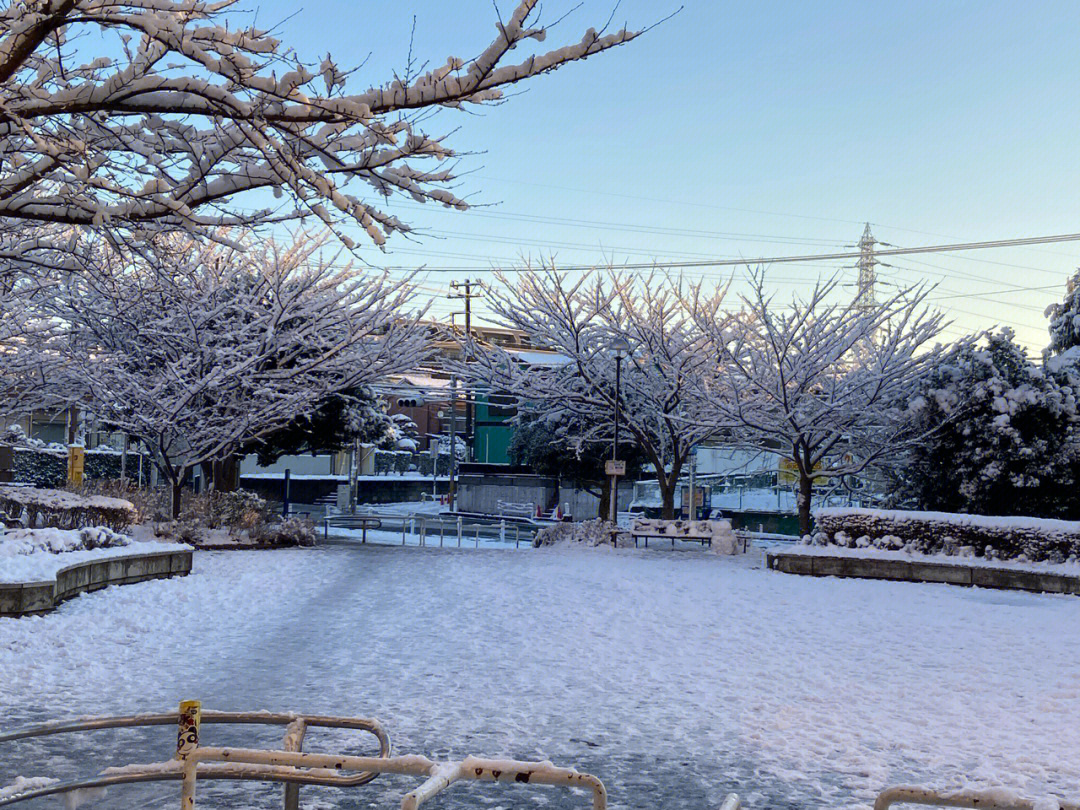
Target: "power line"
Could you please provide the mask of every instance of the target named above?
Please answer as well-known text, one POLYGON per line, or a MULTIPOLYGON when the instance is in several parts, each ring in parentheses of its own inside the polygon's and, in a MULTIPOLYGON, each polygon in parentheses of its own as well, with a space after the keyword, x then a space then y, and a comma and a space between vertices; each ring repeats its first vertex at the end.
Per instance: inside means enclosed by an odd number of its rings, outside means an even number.
MULTIPOLYGON (((789 256, 668 262, 658 260, 650 263, 630 263, 619 265, 613 269, 632 270, 669 269, 744 265, 815 262, 861 258, 863 251, 797 256, 789 256)), ((875 256, 920 254, 1008 247, 1076 241, 1080 241, 1080 233, 1046 236, 906 248, 896 248, 875 252, 875 256)), ((594 270, 597 265, 565 265, 557 268, 561 273, 594 270)), ((516 272, 526 268, 501 268, 506 272, 516 272)))

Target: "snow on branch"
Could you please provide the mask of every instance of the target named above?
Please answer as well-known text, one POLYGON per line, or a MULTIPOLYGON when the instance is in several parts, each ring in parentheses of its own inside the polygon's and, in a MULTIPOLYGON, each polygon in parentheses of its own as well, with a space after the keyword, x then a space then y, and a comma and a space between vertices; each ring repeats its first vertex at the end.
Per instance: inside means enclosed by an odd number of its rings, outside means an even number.
POLYGON ((216 242, 163 233, 141 253, 119 254, 104 241, 94 247, 100 262, 79 274, 55 273, 34 283, 25 279, 12 293, 22 306, 4 345, 4 390, 18 392, 17 405, 54 408, 75 403, 106 425, 145 442, 170 480, 181 481, 185 470, 207 460, 221 459, 310 412, 328 396, 361 389, 419 364, 428 352, 419 312, 410 314, 413 283, 358 271, 319 254, 326 241, 301 234, 291 243, 257 242, 227 231, 216 242))
POLYGON ((712 414, 718 427, 728 430, 735 443, 753 448, 780 452, 793 460, 800 478, 800 511, 805 523, 809 518, 809 491, 813 480, 856 475, 880 460, 884 452, 896 452, 916 437, 907 434, 913 424, 906 413, 909 400, 944 350, 934 343, 945 325, 942 315, 924 306, 929 287, 899 289, 885 301, 868 307, 855 300, 837 300, 839 278, 818 282, 806 298, 794 298, 788 306, 777 304, 765 287, 765 272, 751 271, 751 287, 736 318, 720 317, 711 301, 694 302, 695 320, 708 339, 709 353, 719 361, 718 374, 703 379, 701 410, 712 414))
MULTIPOLYGON (((692 394, 715 369, 715 361, 705 350, 704 335, 697 329, 685 302, 693 297, 692 287, 659 271, 643 278, 611 270, 593 270, 573 279, 554 268, 519 272, 514 283, 497 273, 499 283, 487 289, 488 305, 500 325, 525 332, 536 345, 555 352, 554 362, 525 365, 503 349, 469 344, 469 362, 459 364, 458 372, 476 384, 517 398, 531 414, 571 414, 590 427, 577 437, 578 444, 612 440, 616 392, 615 346, 625 346, 618 389, 622 428, 652 462, 669 508, 677 479, 692 447, 715 432, 715 425, 696 410, 697 403, 692 394)), ((724 292, 713 293, 718 304, 724 292)))
POLYGON ((350 76, 329 55, 317 65, 304 63, 265 31, 236 26, 235 0, 15 0, 0 11, 0 219, 77 225, 200 228, 255 224, 273 218, 314 216, 330 227, 344 219, 358 222, 375 245, 410 228, 371 200, 398 194, 455 208, 467 207, 452 191, 453 172, 421 165, 444 162, 455 153, 440 139, 417 129, 418 111, 497 103, 509 86, 631 41, 639 32, 588 30, 577 43, 533 54, 515 64, 506 63, 511 52, 530 42, 543 42, 548 29, 537 23, 537 0, 522 0, 482 53, 470 61, 451 56, 441 67, 411 79, 395 80, 354 94, 345 88, 350 76), (251 210, 249 192, 267 188, 290 199, 279 209, 251 210))

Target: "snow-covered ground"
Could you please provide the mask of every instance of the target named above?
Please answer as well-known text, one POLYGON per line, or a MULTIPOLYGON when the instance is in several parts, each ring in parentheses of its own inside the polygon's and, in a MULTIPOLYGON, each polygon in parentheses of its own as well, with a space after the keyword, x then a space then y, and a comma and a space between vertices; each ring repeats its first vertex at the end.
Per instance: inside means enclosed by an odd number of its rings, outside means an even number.
MULTIPOLYGON (((759 554, 724 559, 700 552, 567 549, 516 551, 398 548, 371 545, 257 552, 198 553, 190 577, 108 589, 75 599, 44 618, 0 619, 0 713, 4 728, 61 716, 169 709, 188 697, 218 709, 289 709, 380 716, 388 725, 397 750, 451 758, 471 753, 549 759, 596 773, 607 783, 614 808, 714 809, 731 789, 751 808, 867 807, 879 789, 900 782, 946 787, 1008 785, 1034 797, 1049 791, 1075 799, 1080 773, 1080 601, 1073 597, 992 592, 946 586, 794 577, 761 570, 759 554)), ((586 808, 587 798, 535 786, 455 786, 436 800, 440 807, 586 808)), ((165 758, 176 734, 165 728, 141 732, 108 732, 76 740, 76 755, 106 765, 165 758)), ((304 788, 300 801, 308 808, 392 806, 413 780, 385 777, 353 794, 304 788)), ((57 744, 32 743, 0 748, 0 779, 63 774, 57 744)), ((206 807, 279 807, 282 788, 199 783, 199 804, 206 807)), ((173 807, 177 786, 115 788, 102 807, 173 807)), ((205 742, 251 743, 250 732, 204 727, 205 742)), ((309 750, 331 750, 350 737, 312 732, 309 750)), ((276 731, 254 741, 278 745, 276 731)))

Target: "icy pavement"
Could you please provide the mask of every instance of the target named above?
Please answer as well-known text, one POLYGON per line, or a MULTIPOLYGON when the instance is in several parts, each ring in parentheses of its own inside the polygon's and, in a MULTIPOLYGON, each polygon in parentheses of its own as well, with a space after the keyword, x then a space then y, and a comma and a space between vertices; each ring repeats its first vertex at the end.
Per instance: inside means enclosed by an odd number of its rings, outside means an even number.
MULTIPOLYGON (((207 708, 296 710, 380 716, 397 750, 445 758, 476 754, 549 759, 596 773, 606 782, 615 808, 714 809, 731 789, 751 808, 867 806, 878 790, 893 783, 923 783, 941 787, 1008 785, 1034 797, 1051 791, 1076 800, 1080 783, 1080 599, 911 584, 795 577, 761 570, 759 554, 736 560, 695 552, 583 550, 505 551, 368 547, 197 554, 191 577, 115 588, 75 599, 44 618, 0 620, 0 716, 3 727, 78 714, 172 709, 183 698, 200 697, 207 708)), ((534 786, 453 786, 433 807, 585 808, 588 797, 534 786)), ((164 758, 172 749, 172 729, 87 735, 76 750, 88 765, 93 740, 108 765, 164 758)), ((413 780, 386 778, 352 792, 303 788, 304 808, 394 807, 413 780)), ((66 775, 55 759, 60 747, 35 743, 0 748, 0 783, 22 776, 66 775)), ((201 807, 280 807, 280 788, 199 784, 201 807)), ((177 786, 117 788, 99 806, 111 808, 175 807, 177 786)), ((311 733, 309 750, 333 750, 348 737, 311 733)), ((205 740, 241 744, 251 738, 207 726, 205 740)), ((280 744, 275 730, 259 744, 280 744)))

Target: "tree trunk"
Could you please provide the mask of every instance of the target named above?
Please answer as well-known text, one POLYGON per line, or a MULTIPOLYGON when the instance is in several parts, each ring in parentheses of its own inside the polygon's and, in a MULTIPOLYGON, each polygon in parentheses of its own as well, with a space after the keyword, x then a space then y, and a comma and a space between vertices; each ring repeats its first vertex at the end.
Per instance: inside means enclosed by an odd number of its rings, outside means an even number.
POLYGON ((182 484, 174 481, 171 485, 171 494, 170 511, 173 520, 179 519, 181 508, 182 484))
POLYGON ((220 492, 233 492, 237 490, 238 486, 238 474, 239 468, 237 455, 233 454, 218 462, 215 462, 214 471, 214 489, 220 492))
POLYGON ((805 472, 800 471, 799 476, 799 490, 797 500, 798 511, 800 530, 800 536, 805 536, 810 533, 811 501, 813 478, 805 472))
POLYGON ((610 511, 611 487, 611 476, 605 476, 601 482, 600 500, 598 506, 598 517, 607 521, 610 511))
POLYGON ((675 519, 674 496, 677 483, 677 479, 673 476, 666 480, 662 481, 660 486, 662 501, 662 519, 669 520, 675 519))

